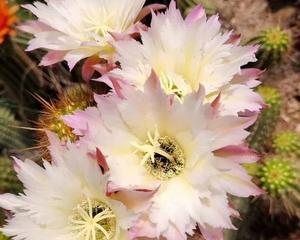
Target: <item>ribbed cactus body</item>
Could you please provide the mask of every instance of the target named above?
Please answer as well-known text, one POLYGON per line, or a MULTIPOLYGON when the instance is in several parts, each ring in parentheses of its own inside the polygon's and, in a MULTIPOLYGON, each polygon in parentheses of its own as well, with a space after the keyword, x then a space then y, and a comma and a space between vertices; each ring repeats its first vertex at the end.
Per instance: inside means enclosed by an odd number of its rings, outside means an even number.
POLYGON ((277 89, 271 87, 265 86, 260 86, 257 91, 264 99, 268 107, 262 111, 256 123, 251 130, 251 134, 248 140, 250 147, 259 151, 263 151, 270 142, 278 120, 282 103, 282 99, 280 93, 277 89))
POLYGON ((183 13, 186 16, 190 13, 193 8, 198 5, 202 5, 205 9, 205 10, 208 15, 212 15, 216 13, 217 9, 213 1, 214 0, 177 0, 177 4, 179 8, 183 13))
POLYGON ((283 131, 285 132, 280 132, 276 134, 273 140, 273 148, 276 153, 282 155, 291 156, 300 157, 300 134, 298 133, 287 131, 283 131))
POLYGON ((0 193, 6 193, 8 192, 13 193, 17 193, 22 191, 22 185, 20 181, 18 179, 14 170, 13 165, 13 161, 10 159, 6 157, 0 157, 0 193))
POLYGON ((4 148, 13 149, 21 148, 25 146, 24 142, 24 138, 17 127, 18 123, 15 119, 14 115, 12 113, 9 109, 4 107, 0 107, 0 148, 4 148))

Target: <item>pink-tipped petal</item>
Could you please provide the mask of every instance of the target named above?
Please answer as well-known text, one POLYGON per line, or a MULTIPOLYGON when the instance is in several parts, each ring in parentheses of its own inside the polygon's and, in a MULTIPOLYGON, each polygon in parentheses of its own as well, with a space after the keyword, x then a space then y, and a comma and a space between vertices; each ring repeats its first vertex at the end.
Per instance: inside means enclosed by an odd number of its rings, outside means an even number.
POLYGON ((166 5, 162 4, 151 4, 143 8, 137 17, 135 21, 135 22, 139 22, 140 21, 148 15, 153 11, 156 11, 161 10, 166 8, 166 5))
POLYGON ((103 174, 107 173, 109 171, 109 167, 105 157, 102 152, 101 152, 99 148, 96 148, 96 157, 97 161, 101 168, 103 174))
POLYGON ((255 184, 250 181, 249 176, 242 172, 234 171, 236 172, 230 172, 226 174, 223 174, 221 178, 216 179, 214 183, 215 187, 225 191, 235 196, 244 197, 254 196, 258 196, 264 193, 264 191, 256 186, 255 184))
POLYGON ((230 35, 230 37, 226 43, 229 44, 238 44, 240 42, 241 34, 234 34, 234 33, 230 35))
POLYGON ((12 160, 14 161, 13 166, 15 172, 18 173, 19 173, 19 172, 21 169, 17 161, 19 160, 19 159, 13 156, 11 156, 12 160))
POLYGON ((88 132, 90 125, 89 127, 89 123, 94 126, 98 126, 96 125, 99 124, 100 114, 97 108, 93 107, 89 107, 84 111, 77 110, 71 115, 66 115, 62 117, 63 121, 70 127, 74 129, 75 130, 73 132, 77 135, 84 135, 88 132), (93 118, 94 122, 89 121, 93 118))
POLYGON ((26 22, 16 27, 19 29, 19 30, 33 34, 44 31, 49 31, 54 30, 51 27, 39 21, 26 21, 26 22))
POLYGON ((211 106, 215 112, 216 112, 221 105, 221 101, 220 103, 221 99, 221 94, 220 92, 216 98, 215 98, 211 104, 211 106))
POLYGON ((81 60, 85 58, 90 57, 96 54, 98 50, 98 49, 90 47, 91 48, 86 47, 84 48, 70 51, 66 54, 65 59, 68 63, 68 64, 70 71, 74 68, 75 65, 81 60))
POLYGON ((145 88, 154 89, 156 89, 161 88, 160 81, 158 77, 158 76, 152 68, 151 74, 145 84, 145 88))
POLYGON ((7 210, 14 211, 19 207, 23 205, 23 201, 19 198, 16 196, 12 194, 7 193, 5 194, 1 194, 0 197, 0 207, 7 210))
POLYGON ((119 41, 130 40, 132 39, 130 35, 126 33, 120 33, 114 32, 110 32, 110 34, 115 41, 119 41))
POLYGON ((130 239, 141 239, 136 237, 145 237, 148 239, 158 239, 157 233, 156 232, 156 228, 154 224, 150 222, 147 216, 142 216, 135 224, 132 228, 129 229, 129 233, 130 239))
POLYGON ((265 71, 266 70, 262 70, 255 68, 245 68, 247 69, 242 69, 241 75, 248 77, 251 79, 258 79, 265 71))
POLYGON ((93 56, 88 58, 84 61, 84 63, 82 67, 82 76, 84 80, 88 82, 92 77, 95 71, 95 65, 99 64, 100 62, 100 58, 97 56, 93 56))
POLYGON ((205 17, 205 13, 204 9, 201 5, 197 5, 189 14, 186 18, 185 20, 188 24, 192 24, 192 23, 196 22, 204 17, 205 17))
POLYGON ((65 54, 66 56, 67 51, 56 51, 52 50, 54 51, 50 51, 45 55, 44 55, 39 65, 42 66, 49 66, 60 62, 64 60, 65 54))
POLYGON ((125 204, 128 208, 136 212, 141 212, 146 210, 150 205, 150 201, 149 201, 157 192, 159 188, 153 189, 131 189, 133 190, 121 188, 111 182, 110 181, 107 185, 107 196, 109 196, 114 199, 120 201, 125 204))
POLYGON ((106 61, 108 62, 101 62, 93 66, 94 70, 100 73, 102 76, 108 73, 114 69, 118 67, 117 66, 115 62, 111 61, 106 61))
POLYGON ((229 158, 239 163, 252 163, 256 162, 259 158, 259 157, 256 151, 252 150, 245 146, 237 146, 233 145, 231 146, 227 146, 221 149, 214 151, 214 154, 219 157, 229 158))
POLYGON ((224 239, 223 234, 223 233, 222 229, 218 228, 214 228, 206 226, 202 226, 200 225, 199 227, 201 232, 203 236, 206 240, 222 240, 224 239))

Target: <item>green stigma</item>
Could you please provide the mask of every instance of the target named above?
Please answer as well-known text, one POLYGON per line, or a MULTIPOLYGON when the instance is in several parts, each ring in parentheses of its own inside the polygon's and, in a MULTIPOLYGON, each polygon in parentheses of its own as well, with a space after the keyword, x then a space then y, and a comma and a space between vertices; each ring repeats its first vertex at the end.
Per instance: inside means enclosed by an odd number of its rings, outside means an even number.
POLYGON ((110 240, 114 238, 116 233, 116 217, 111 208, 105 203, 101 201, 88 199, 77 206, 73 211, 73 215, 69 218, 70 228, 74 235, 78 237, 78 239, 93 240, 110 240))
POLYGON ((293 155, 300 156, 300 135, 296 133, 287 131, 283 132, 281 132, 275 135, 274 139, 273 140, 273 147, 276 153, 281 154, 293 155))
POLYGON ((258 177, 260 181, 262 188, 274 196, 279 195, 293 188, 296 183, 296 171, 291 164, 287 161, 277 157, 267 159, 265 163, 259 168, 258 173, 258 177))

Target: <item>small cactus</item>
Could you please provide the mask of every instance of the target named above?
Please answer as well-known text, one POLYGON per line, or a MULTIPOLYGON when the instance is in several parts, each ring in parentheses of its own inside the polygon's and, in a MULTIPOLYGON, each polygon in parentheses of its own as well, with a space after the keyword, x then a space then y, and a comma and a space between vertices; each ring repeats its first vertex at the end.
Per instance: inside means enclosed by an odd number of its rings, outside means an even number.
POLYGON ((264 196, 269 201, 270 207, 269 211, 271 215, 282 214, 287 214, 291 217, 300 217, 300 212, 299 207, 300 203, 300 199, 299 176, 299 169, 296 161, 292 161, 292 159, 282 157, 282 156, 277 155, 275 156, 267 157, 261 165, 257 172, 256 178, 257 177, 259 184, 269 195, 264 196))
POLYGON ((284 30, 283 30, 278 27, 274 27, 263 31, 256 37, 250 40, 251 43, 255 43, 260 45, 260 50, 258 54, 259 64, 262 66, 267 65, 275 61, 277 61, 281 59, 283 55, 287 52, 291 44, 291 40, 288 33, 284 30))
MULTIPOLYGON (((62 116, 71 114, 78 110, 83 110, 88 107, 94 104, 93 95, 92 91, 87 86, 82 84, 78 84, 71 87, 66 90, 59 98, 54 104, 46 103, 42 100, 45 106, 45 111, 41 116, 38 124, 40 129, 46 129, 51 131, 57 135, 59 139, 65 142, 67 141, 74 142, 79 138, 73 133, 71 128, 65 124, 61 118, 62 116)), ((41 146, 48 146, 47 138, 43 132, 41 136, 38 137, 41 139, 41 146)))
POLYGON ((198 5, 202 5, 205 8, 206 14, 211 15, 215 14, 217 10, 217 9, 213 1, 214 0, 177 0, 177 4, 180 10, 183 12, 184 16, 187 16, 194 7, 198 5))
POLYGON ((26 145, 24 143, 24 139, 20 131, 16 126, 20 124, 15 120, 14 114, 8 109, 8 108, 0 106, 0 148, 6 148, 11 149, 22 148, 26 145))
POLYGON ((296 132, 285 131, 284 132, 280 132, 276 134, 273 140, 273 145, 274 151, 278 154, 290 156, 295 156, 300 157, 300 134, 294 133, 296 132))
POLYGON ((18 178, 17 177, 13 167, 13 162, 11 159, 2 156, 1 158, 0 156, 0 193, 7 193, 5 192, 13 193, 17 193, 22 191, 22 185, 18 178))
POLYGON ((259 169, 257 174, 262 188, 273 196, 277 196, 292 189, 296 184, 296 171, 291 164, 291 163, 279 157, 273 157, 269 159, 266 159, 265 163, 261 165, 259 169))
POLYGON ((248 140, 250 147, 260 152, 264 151, 271 139, 279 117, 282 103, 282 98, 279 91, 275 88, 270 87, 266 86, 260 86, 257 91, 264 99, 268 107, 262 111, 255 125, 252 127, 251 132, 252 132, 248 140))

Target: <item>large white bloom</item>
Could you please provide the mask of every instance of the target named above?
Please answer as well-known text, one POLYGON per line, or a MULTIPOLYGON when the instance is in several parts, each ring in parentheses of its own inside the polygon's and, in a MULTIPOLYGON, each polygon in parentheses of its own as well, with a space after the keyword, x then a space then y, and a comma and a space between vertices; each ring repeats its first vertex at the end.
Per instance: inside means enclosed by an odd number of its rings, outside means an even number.
POLYGON ((115 44, 118 54, 117 58, 121 64, 121 69, 115 69, 112 73, 117 76, 142 89, 153 68, 158 75, 161 81, 162 86, 166 93, 170 94, 174 93, 181 97, 199 89, 200 84, 204 86, 207 96, 205 100, 209 102, 221 93, 221 102, 224 114, 237 114, 237 112, 246 110, 257 111, 261 108, 262 102, 262 98, 251 90, 254 85, 249 86, 248 82, 258 77, 254 75, 260 71, 253 70, 241 71, 241 66, 256 60, 255 55, 257 48, 256 46, 239 46, 239 38, 231 32, 222 33, 221 26, 217 16, 213 16, 207 19, 204 11, 201 6, 196 7, 186 19, 183 19, 173 0, 166 14, 153 14, 151 26, 147 31, 141 31, 142 43, 134 40, 120 41, 115 44), (236 78, 243 78, 243 81, 236 82, 236 78))
POLYGON ((20 28, 34 34, 34 39, 29 42, 28 50, 33 50, 39 48, 43 48, 49 51, 43 60, 41 64, 45 65, 49 65, 64 59, 68 61, 70 69, 81 59, 97 54, 104 58, 113 54, 113 49, 109 43, 112 39, 111 33, 131 33, 135 31, 134 24, 146 0, 46 0, 46 4, 40 2, 36 2, 32 5, 25 5, 24 7, 30 10, 38 19, 37 21, 30 21, 20 28))
MULTIPOLYGON (((209 238, 209 234, 215 234, 216 229, 233 228, 230 216, 237 213, 228 205, 227 193, 243 197, 260 194, 260 190, 252 183, 250 178, 239 163, 256 161, 255 154, 242 145, 248 134, 245 130, 253 121, 250 117, 220 116, 217 99, 212 105, 203 103, 204 94, 202 90, 187 95, 182 102, 175 97, 166 95, 160 86, 159 81, 153 75, 145 85, 144 91, 138 91, 131 87, 124 89, 122 93, 125 99, 121 100, 114 96, 96 96, 98 108, 93 107, 83 111, 78 111, 73 115, 64 117, 66 122, 75 129, 76 133, 84 135, 83 139, 92 151, 97 146, 106 158, 110 169, 110 183, 109 192, 117 192, 118 188, 152 190, 154 195, 148 203, 148 208, 143 210, 144 215, 132 230, 132 236, 165 237, 172 240, 187 239, 186 233, 191 234, 198 223, 206 239, 221 239, 221 237, 215 238, 209 238)), ((218 236, 222 236, 218 230, 218 236)))
POLYGON ((1 231, 17 240, 121 240, 129 240, 127 230, 134 219, 123 204, 107 197, 106 192, 107 176, 102 174, 101 170, 96 160, 87 154, 87 151, 70 145, 67 150, 52 142, 52 147, 53 163, 44 162, 44 169, 31 160, 21 161, 16 159, 16 168, 19 178, 23 183, 25 188, 24 193, 18 196, 10 194, 5 194, 0 196, 0 206, 12 212, 12 217, 1 231))

